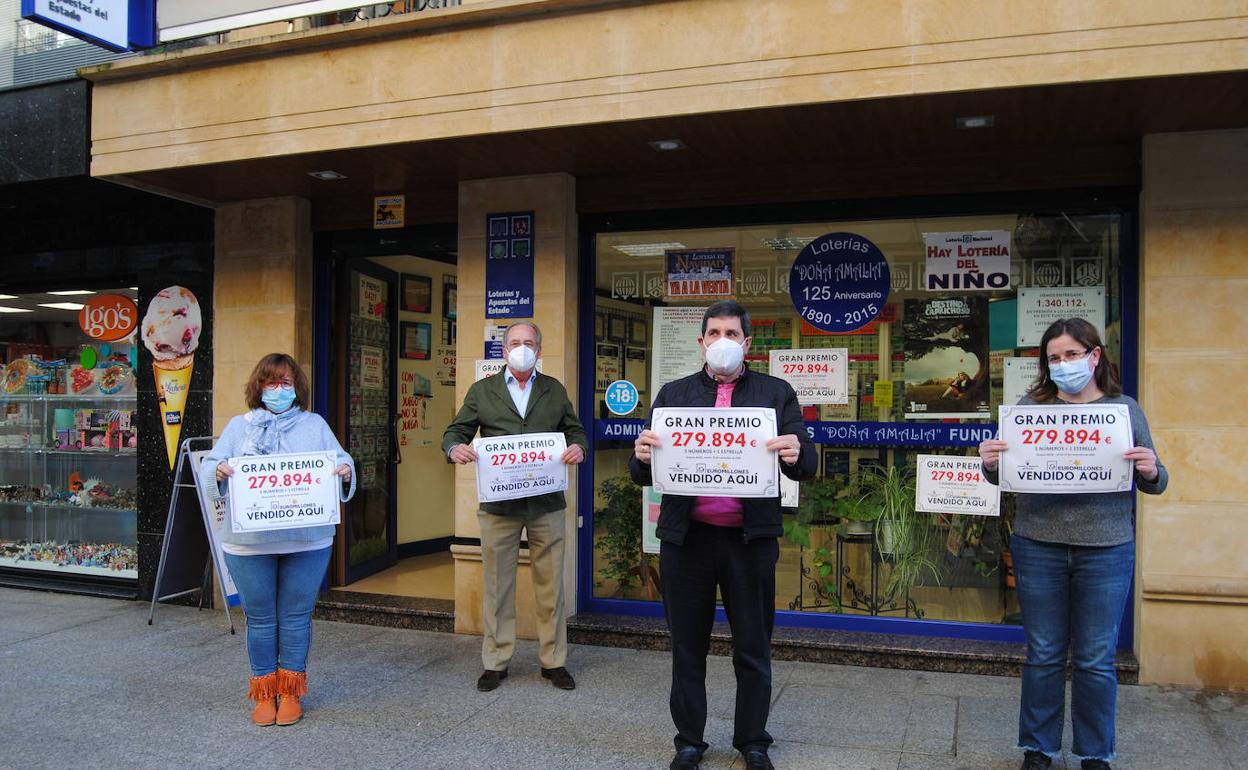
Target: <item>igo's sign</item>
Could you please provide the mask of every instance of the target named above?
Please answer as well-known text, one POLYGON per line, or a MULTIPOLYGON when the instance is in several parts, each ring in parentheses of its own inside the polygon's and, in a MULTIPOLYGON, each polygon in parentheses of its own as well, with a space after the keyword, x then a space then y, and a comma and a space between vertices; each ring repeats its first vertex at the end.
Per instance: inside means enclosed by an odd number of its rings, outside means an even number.
POLYGON ((121 52, 154 46, 156 37, 155 14, 155 0, 22 0, 21 9, 23 18, 113 51, 121 52))
POLYGON ((114 294, 103 294, 92 297, 79 312, 79 325, 83 332, 93 340, 104 342, 113 342, 130 336, 138 325, 137 307, 134 301, 127 296, 114 294))

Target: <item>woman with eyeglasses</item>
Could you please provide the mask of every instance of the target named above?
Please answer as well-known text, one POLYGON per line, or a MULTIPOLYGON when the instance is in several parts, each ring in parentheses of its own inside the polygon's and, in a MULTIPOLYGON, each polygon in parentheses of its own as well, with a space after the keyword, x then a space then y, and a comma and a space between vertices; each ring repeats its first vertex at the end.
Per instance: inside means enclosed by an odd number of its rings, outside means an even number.
MULTIPOLYGON (((326 571, 335 529, 332 525, 235 534, 227 525, 221 535, 227 568, 237 587, 247 621, 247 646, 251 669, 249 698, 256 703, 251 717, 256 725, 292 725, 302 717, 300 698, 307 693, 306 661, 310 644, 312 610, 326 571)), ((255 367, 243 390, 249 411, 232 418, 217 443, 203 461, 201 478, 216 478, 215 494, 223 494, 234 470, 226 461, 233 457, 333 450, 337 458, 335 473, 341 480, 339 499, 347 502, 355 492, 354 464, 322 417, 306 410, 310 403, 308 378, 290 355, 276 353, 265 356, 255 367)))
MULTIPOLYGON (((1133 495, 1130 491, 1094 494, 1018 494, 1011 547, 1027 649, 1023 672, 1019 724, 1019 745, 1025 752, 1022 770, 1046 770, 1061 752, 1068 650, 1073 667, 1071 710, 1073 753, 1082 759, 1082 770, 1107 770, 1115 752, 1116 684, 1115 657, 1119 628, 1133 573, 1135 532, 1133 495)), ((1127 404, 1136 446, 1126 449, 1123 456, 1134 463, 1135 488, 1147 494, 1162 494, 1168 483, 1168 473, 1157 457, 1145 415, 1135 400, 1123 394, 1095 327, 1081 318, 1054 321, 1041 338, 1038 379, 1018 404, 1088 405, 1127 404)), ((978 446, 986 478, 997 484, 1000 454, 1009 449, 1003 441, 992 439, 978 446)))

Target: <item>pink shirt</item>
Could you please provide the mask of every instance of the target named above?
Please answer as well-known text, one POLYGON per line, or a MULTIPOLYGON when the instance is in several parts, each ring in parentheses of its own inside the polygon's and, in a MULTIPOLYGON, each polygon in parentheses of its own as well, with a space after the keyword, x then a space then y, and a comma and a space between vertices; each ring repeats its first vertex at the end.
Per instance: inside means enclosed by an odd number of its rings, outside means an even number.
MULTIPOLYGON (((697 497, 692 512, 692 518, 696 521, 715 526, 728 527, 743 527, 742 505, 740 499, 728 497, 697 497)), ((727 383, 720 383, 717 388, 715 408, 730 408, 732 395, 736 381, 727 383)))

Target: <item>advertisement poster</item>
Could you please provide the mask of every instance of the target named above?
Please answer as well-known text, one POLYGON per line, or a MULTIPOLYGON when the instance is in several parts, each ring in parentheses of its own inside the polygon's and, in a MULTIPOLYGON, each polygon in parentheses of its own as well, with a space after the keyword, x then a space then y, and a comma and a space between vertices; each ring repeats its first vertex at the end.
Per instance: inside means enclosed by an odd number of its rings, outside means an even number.
POLYGON ((977 457, 920 454, 916 456, 916 511, 987 516, 1000 516, 1000 488, 983 478, 981 460, 977 457))
POLYGON ((474 439, 473 448, 478 455, 476 464, 478 498, 480 502, 496 502, 517 499, 567 490, 567 467, 560 458, 567 447, 563 433, 551 432, 474 439))
POLYGON ((203 325, 202 315, 198 300, 191 291, 181 286, 169 286, 159 291, 149 302, 140 327, 143 343, 153 358, 153 373, 169 467, 174 468, 194 363, 203 325))
POLYGON ((383 349, 370 346, 360 346, 361 376, 361 388, 369 390, 380 390, 383 386, 383 370, 384 364, 383 349))
POLYGON ((534 272, 534 212, 522 212, 487 214, 486 283, 486 318, 533 318, 534 272))
POLYGON ((821 330, 834 333, 848 333, 867 325, 885 308, 891 289, 890 269, 885 256, 876 245, 864 237, 851 233, 840 232, 823 235, 806 244, 794 262, 789 274, 789 294, 801 318, 821 330))
POLYGON ((374 196, 373 229, 391 229, 404 227, 405 221, 405 195, 394 195, 390 196, 374 196))
POLYGON ((630 347, 625 347, 624 378, 637 385, 639 392, 644 392, 646 381, 646 349, 642 347, 630 347))
POLYGON ((989 418, 989 389, 990 367, 986 322, 988 298, 980 296, 905 300, 903 325, 904 343, 905 419, 989 418))
POLYGON ((339 491, 341 484, 334 472, 336 466, 334 452, 323 452, 235 457, 226 460, 235 471, 228 486, 230 498, 229 506, 232 530, 237 533, 332 525, 339 524, 339 491))
POLYGON ((643 553, 652 554, 659 554, 661 542, 657 535, 657 525, 661 508, 662 494, 655 491, 652 486, 643 486, 642 491, 642 547, 643 553))
POLYGON ((848 403, 848 350, 844 348, 822 348, 805 350, 769 350, 770 375, 786 380, 793 388, 801 405, 844 404, 848 403))
POLYGON ((201 478, 203 460, 211 453, 208 449, 188 453, 188 461, 196 486, 197 498, 199 502, 212 552, 214 567, 221 582, 228 606, 237 606, 241 603, 236 586, 225 562, 221 538, 225 530, 226 523, 229 519, 228 506, 228 497, 219 494, 214 477, 201 478))
POLYGON ((1038 357, 1005 357, 1004 362, 1003 393, 1002 405, 1016 405, 1032 386, 1038 375, 1038 357))
POLYGON ((503 324, 486 324, 484 330, 484 350, 483 357, 487 359, 504 359, 503 346, 503 339, 508 325, 503 324))
POLYGON ((1059 494, 1097 493, 1129 491, 1132 486, 1134 465, 1122 456, 1134 445, 1128 406, 1124 404, 1083 404, 1077 405, 1000 406, 999 436, 1007 445, 1007 450, 1001 453, 999 479, 1001 491, 1012 492, 1059 494))
POLYGON ((660 408, 653 411, 651 429, 658 434, 661 445, 654 449, 652 459, 652 484, 659 493, 693 496, 733 497, 778 497, 780 493, 777 454, 766 449, 766 442, 777 435, 775 410, 770 408, 735 407, 731 408, 660 408))
POLYGON ((1011 281, 1011 232, 1004 230, 987 231, 924 233, 926 257, 926 280, 924 288, 928 291, 992 291, 1008 289, 1011 281))
POLYGON ((386 284, 382 281, 363 274, 359 274, 359 301, 358 312, 361 317, 369 320, 384 321, 385 315, 386 284))
POLYGON ((653 358, 650 376, 650 398, 656 397, 660 388, 666 383, 694 373, 701 367, 703 359, 702 349, 698 342, 705 307, 654 307, 652 354, 653 358))
POLYGON ((435 378, 441 386, 454 387, 456 383, 457 352, 455 346, 438 346, 436 350, 436 356, 437 366, 435 378))
POLYGON ((1038 345, 1046 329, 1056 320, 1074 317, 1082 318, 1094 326, 1101 337, 1105 336, 1104 322, 1106 315, 1106 304, 1105 289, 1098 287, 1076 288, 1046 288, 1020 287, 1017 291, 1017 327, 1018 337, 1016 347, 1038 345))
POLYGON ((398 439, 400 448, 411 446, 416 447, 433 446, 435 438, 435 430, 429 419, 428 409, 432 394, 432 384, 430 380, 415 371, 415 365, 402 361, 399 376, 400 384, 398 426, 398 439))
POLYGON ((687 249, 665 251, 665 297, 670 300, 729 297, 733 295, 735 250, 731 248, 687 249))
POLYGON ((604 391, 612 382, 621 379, 620 346, 612 343, 597 343, 595 347, 595 390, 604 391))

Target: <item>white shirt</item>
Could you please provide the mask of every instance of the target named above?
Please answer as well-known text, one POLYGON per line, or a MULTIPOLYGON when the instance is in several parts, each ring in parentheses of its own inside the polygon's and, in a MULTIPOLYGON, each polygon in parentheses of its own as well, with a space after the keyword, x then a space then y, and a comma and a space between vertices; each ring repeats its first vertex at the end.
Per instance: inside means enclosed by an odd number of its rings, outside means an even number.
POLYGON ((509 367, 504 370, 507 387, 516 408, 521 417, 525 416, 530 396, 533 390, 534 383, 538 375, 535 367, 522 390, 519 381, 509 367))

